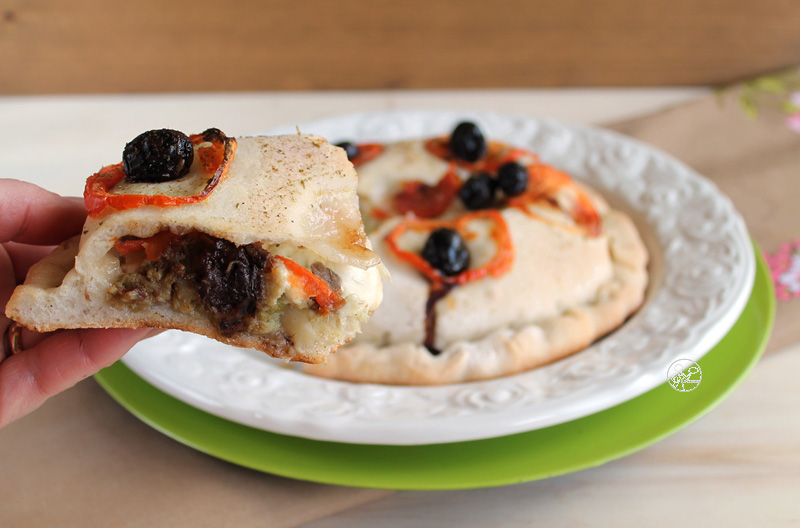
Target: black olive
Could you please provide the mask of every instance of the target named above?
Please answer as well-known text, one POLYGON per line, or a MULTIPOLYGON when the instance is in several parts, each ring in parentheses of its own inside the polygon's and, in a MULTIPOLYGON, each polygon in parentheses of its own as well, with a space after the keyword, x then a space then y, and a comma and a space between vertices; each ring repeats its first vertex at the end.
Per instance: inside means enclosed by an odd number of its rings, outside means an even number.
POLYGON ((455 230, 447 228, 440 228, 433 231, 427 240, 422 251, 422 257, 433 267, 446 276, 451 276, 459 274, 468 268, 469 264, 469 254, 463 239, 455 230))
POLYGON ((473 210, 488 208, 493 202, 495 194, 496 183, 489 173, 474 173, 470 178, 465 181, 459 190, 459 197, 468 209, 473 210))
POLYGON ((209 142, 218 142, 220 143, 226 141, 227 137, 220 129, 216 128, 209 128, 204 131, 201 135, 203 140, 209 142))
POLYGON ((359 150, 357 145, 351 142, 342 142, 334 145, 343 149, 344 149, 349 160, 353 159, 359 154, 359 150))
POLYGON ((497 183, 500 189, 508 196, 515 196, 521 194, 527 189, 528 183, 528 170, 522 165, 515 162, 508 162, 500 167, 497 174, 497 183))
POLYGON ((481 131, 476 124, 469 122, 461 122, 455 128, 450 137, 449 143, 449 147, 452 153, 458 158, 469 162, 473 162, 483 157, 486 151, 486 141, 481 131))
POLYGON ((167 129, 159 129, 142 133, 126 145, 123 152, 123 166, 127 181, 134 183, 139 182, 159 183, 178 179, 188 173, 194 158, 194 150, 189 137, 179 131, 167 129))
POLYGON ((256 312, 258 301, 263 292, 263 276, 265 268, 268 264, 269 254, 253 245, 238 246, 228 241, 199 234, 192 242, 190 250, 194 256, 193 266, 196 271, 197 290, 201 303, 212 315, 216 321, 221 332, 225 335, 243 329, 256 312))

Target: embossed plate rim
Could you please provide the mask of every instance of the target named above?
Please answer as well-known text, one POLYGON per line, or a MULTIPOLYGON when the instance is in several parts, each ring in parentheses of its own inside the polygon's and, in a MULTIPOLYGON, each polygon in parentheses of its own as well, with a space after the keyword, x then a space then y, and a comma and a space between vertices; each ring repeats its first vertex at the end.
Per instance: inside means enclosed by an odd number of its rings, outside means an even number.
MULTIPOLYGON (((580 353, 533 371, 494 380, 437 387, 396 387, 325 380, 306 376, 249 350, 235 349, 199 336, 169 332, 138 345, 124 360, 133 371, 163 391, 207 412, 257 428, 311 439, 357 443, 404 445, 442 443, 495 437, 541 428, 587 416, 633 398, 664 382, 668 365, 678 358, 700 359, 729 330, 742 311, 754 279, 755 261, 744 223, 727 198, 713 184, 673 158, 635 140, 608 131, 536 118, 488 113, 435 111, 387 111, 345 115, 299 125, 301 130, 328 136, 331 140, 384 141, 446 133, 459 119, 475 119, 491 138, 533 148, 545 160, 573 174, 634 210, 657 240, 664 270, 646 305, 619 330, 580 353)), ((293 133, 295 126, 272 130, 268 133, 293 133)))
POLYGON ((506 485, 552 477, 600 465, 642 449, 676 432, 706 414, 731 393, 753 368, 764 349, 774 321, 775 297, 767 267, 762 257, 758 257, 757 275, 752 293, 742 314, 730 331, 702 360, 702 367, 710 376, 695 390, 688 393, 677 392, 667 383, 615 407, 580 419, 550 427, 497 438, 458 443, 406 446, 365 445, 318 441, 278 434, 237 424, 206 413, 161 392, 118 363, 96 374, 95 379, 119 404, 145 423, 162 433, 194 449, 242 466, 282 476, 330 484, 376 488, 416 490, 462 489, 506 485))

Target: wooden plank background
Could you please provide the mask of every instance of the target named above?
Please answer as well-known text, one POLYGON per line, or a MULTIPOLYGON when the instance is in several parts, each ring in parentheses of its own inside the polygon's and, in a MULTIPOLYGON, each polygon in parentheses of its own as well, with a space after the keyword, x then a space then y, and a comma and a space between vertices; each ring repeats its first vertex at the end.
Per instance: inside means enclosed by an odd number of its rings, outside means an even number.
POLYGON ((101 2, 94 0, 0 0, 0 94, 257 90, 281 90, 661 85, 719 84, 800 62, 800 2, 793 0, 635 0, 489 1, 381 0, 355 2, 251 0, 236 1, 196 0, 101 2))

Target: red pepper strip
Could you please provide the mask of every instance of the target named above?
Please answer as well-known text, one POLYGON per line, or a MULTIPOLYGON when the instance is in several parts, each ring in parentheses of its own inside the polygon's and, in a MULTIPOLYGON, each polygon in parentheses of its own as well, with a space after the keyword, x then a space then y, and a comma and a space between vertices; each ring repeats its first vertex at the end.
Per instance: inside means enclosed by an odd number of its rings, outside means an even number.
POLYGON ((528 156, 536 158, 535 155, 523 149, 511 147, 495 141, 490 141, 487 146, 487 152, 482 158, 474 162, 468 162, 455 158, 451 152, 448 143, 449 137, 441 137, 427 140, 425 143, 425 147, 428 152, 438 158, 455 164, 472 172, 484 172, 495 173, 501 165, 509 162, 516 161, 523 157, 528 156))
POLYGON ((602 227, 602 222, 600 217, 594 206, 591 202, 587 194, 581 189, 577 189, 578 194, 577 201, 572 212, 572 216, 577 224, 583 226, 590 236, 597 236, 601 233, 602 227))
MULTIPOLYGON (((198 148, 196 152, 200 162, 207 173, 212 174, 222 165, 225 155, 225 137, 217 137, 209 136, 210 146, 198 148)), ((206 142, 206 137, 202 134, 194 134, 190 136, 190 140, 194 146, 201 144, 206 142)))
POLYGON ((558 190, 565 186, 571 187, 576 192, 576 202, 571 211, 566 211, 573 219, 577 225, 582 226, 590 236, 596 236, 600 234, 602 226, 601 219, 588 196, 581 188, 576 185, 569 175, 550 166, 540 163, 528 166, 529 182, 526 192, 521 195, 507 199, 508 206, 520 208, 524 213, 529 213, 527 206, 532 203, 544 199, 557 205, 557 201, 553 197, 558 190))
POLYGON ((380 221, 384 221, 392 217, 392 214, 386 210, 378 207, 374 207, 369 213, 371 217, 375 219, 380 221))
POLYGON ((529 180, 528 190, 540 194, 552 194, 562 187, 573 183, 571 177, 566 173, 546 164, 539 163, 528 166, 529 180))
POLYGON ((511 235, 506 222, 498 210, 483 210, 465 214, 452 221, 438 221, 407 218, 390 232, 386 238, 387 244, 397 257, 409 263, 429 279, 435 287, 445 284, 462 284, 481 279, 489 275, 496 277, 502 276, 511 269, 514 259, 514 249, 511 235), (497 248, 495 256, 484 266, 467 270, 455 276, 445 276, 435 269, 419 254, 401 249, 398 244, 398 237, 408 230, 421 231, 432 231, 441 227, 448 227, 460 232, 464 238, 468 238, 473 234, 466 229, 467 224, 476 219, 490 219, 494 224, 491 234, 497 248))
POLYGON ((151 237, 142 239, 140 238, 120 238, 115 241, 114 246, 120 254, 124 255, 143 250, 145 250, 146 260, 153 261, 160 259, 164 251, 169 245, 181 237, 169 231, 162 231, 151 237))
POLYGON ((378 156, 383 152, 384 148, 382 144, 375 143, 357 144, 358 153, 354 158, 350 160, 354 167, 357 167, 372 160, 378 156))
POLYGON ((401 189, 393 198, 393 204, 396 211, 401 214, 412 213, 421 218, 431 218, 436 217, 444 213, 456 197, 461 186, 461 180, 455 171, 455 165, 451 163, 450 167, 443 177, 434 186, 418 181, 403 182, 401 189))
POLYGON ((449 161, 454 158, 448 146, 448 137, 442 137, 440 138, 433 138, 425 141, 425 148, 429 153, 438 158, 447 161, 449 161))
POLYGON ((330 286, 322 279, 303 267, 293 260, 274 254, 272 258, 279 259, 290 273, 290 280, 294 286, 299 287, 309 298, 314 300, 319 307, 319 312, 323 315, 339 309, 344 306, 345 302, 339 294, 332 290, 330 286))
MULTIPOLYGON (((113 194, 109 191, 126 177, 121 163, 104 167, 97 173, 87 179, 84 195, 86 207, 90 217, 98 217, 109 209, 122 210, 151 205, 160 207, 194 203, 204 200, 214 189, 227 173, 230 163, 233 159, 237 144, 235 138, 226 138, 222 141, 212 141, 212 146, 199 148, 197 152, 201 162, 207 172, 213 175, 203 190, 198 195, 184 196, 150 195, 134 194, 113 194)), ((194 145, 198 141, 202 142, 202 135, 192 135, 191 139, 194 145)))
POLYGON ((503 165, 510 162, 515 162, 526 156, 538 161, 538 157, 534 154, 519 148, 509 148, 498 143, 490 142, 487 155, 482 161, 480 169, 481 171, 495 174, 499 169, 503 165))

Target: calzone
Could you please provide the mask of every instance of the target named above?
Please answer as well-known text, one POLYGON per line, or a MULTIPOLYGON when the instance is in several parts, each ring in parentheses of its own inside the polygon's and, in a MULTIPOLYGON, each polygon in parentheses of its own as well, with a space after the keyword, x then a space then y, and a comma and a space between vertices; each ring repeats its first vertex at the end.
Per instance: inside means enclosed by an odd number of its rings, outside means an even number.
POLYGON ((437 384, 463 382, 509 375, 544 365, 579 351, 622 324, 643 302, 647 285, 647 251, 634 223, 624 212, 611 208, 602 197, 528 150, 485 138, 476 123, 462 122, 448 136, 414 139, 385 144, 344 144, 358 170, 362 214, 371 239, 393 279, 385 284, 383 303, 356 339, 336 352, 325 364, 306 366, 306 372, 341 380, 394 384, 437 384))
POLYGON ((259 349, 275 357, 317 363, 356 334, 382 299, 380 258, 367 239, 358 208, 356 172, 343 151, 317 136, 299 134, 269 137, 228 137, 216 128, 191 136, 165 129, 146 132, 125 146, 122 163, 105 167, 87 181, 85 197, 89 217, 80 236, 70 239, 30 270, 24 284, 17 288, 5 311, 9 317, 31 330, 48 331, 61 328, 116 327, 148 327, 175 328, 202 334, 229 344, 259 349))

